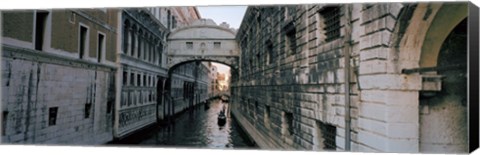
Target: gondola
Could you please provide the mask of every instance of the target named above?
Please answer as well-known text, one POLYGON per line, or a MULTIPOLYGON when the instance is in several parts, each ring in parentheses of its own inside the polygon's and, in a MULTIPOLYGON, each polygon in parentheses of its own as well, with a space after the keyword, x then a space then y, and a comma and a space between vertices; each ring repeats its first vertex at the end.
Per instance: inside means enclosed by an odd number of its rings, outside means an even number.
POLYGON ((225 113, 223 110, 219 113, 217 123, 220 127, 221 126, 225 125, 226 121, 226 118, 225 113))

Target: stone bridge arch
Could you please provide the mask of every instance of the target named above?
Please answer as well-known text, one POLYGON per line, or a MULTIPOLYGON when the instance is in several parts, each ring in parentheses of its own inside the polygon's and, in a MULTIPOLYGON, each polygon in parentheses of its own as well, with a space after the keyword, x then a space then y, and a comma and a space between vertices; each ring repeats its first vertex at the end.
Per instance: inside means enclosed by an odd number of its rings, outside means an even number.
POLYGON ((210 61, 217 62, 228 65, 233 69, 238 68, 240 51, 237 43, 235 39, 236 33, 234 29, 229 28, 228 24, 224 23, 218 25, 210 19, 201 19, 196 21, 195 21, 189 26, 179 28, 172 31, 168 36, 167 57, 167 66, 168 70, 174 69, 178 65, 194 61, 210 61))

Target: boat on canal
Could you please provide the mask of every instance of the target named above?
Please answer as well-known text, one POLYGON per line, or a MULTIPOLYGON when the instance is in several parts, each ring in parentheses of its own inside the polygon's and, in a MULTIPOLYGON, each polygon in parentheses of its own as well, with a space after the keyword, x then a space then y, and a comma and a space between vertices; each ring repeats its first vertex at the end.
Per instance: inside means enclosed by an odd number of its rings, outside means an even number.
POLYGON ((221 110, 218 116, 217 123, 219 126, 222 126, 226 124, 226 118, 227 120, 225 113, 225 108, 224 106, 223 110, 221 110))

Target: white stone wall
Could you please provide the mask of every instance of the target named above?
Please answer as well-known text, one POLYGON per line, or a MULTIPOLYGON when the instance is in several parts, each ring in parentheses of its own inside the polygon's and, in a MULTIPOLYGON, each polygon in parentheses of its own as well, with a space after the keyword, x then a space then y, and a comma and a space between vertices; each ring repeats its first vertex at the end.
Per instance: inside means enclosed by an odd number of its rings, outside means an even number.
MULTIPOLYGON (((451 132, 461 125, 435 126, 433 122, 423 123, 420 119, 419 94, 422 90, 422 77, 418 74, 404 74, 400 71, 410 64, 421 54, 412 52, 410 56, 400 55, 398 42, 403 38, 403 32, 409 23, 416 23, 408 20, 422 20, 412 16, 412 12, 416 11, 414 5, 395 3, 386 3, 382 4, 351 4, 341 5, 340 27, 340 38, 329 41, 325 40, 324 19, 319 13, 325 5, 309 5, 270 7, 249 7, 236 37, 242 50, 238 81, 233 81, 232 91, 233 103, 241 123, 253 129, 246 129, 254 135, 267 135, 260 139, 266 148, 301 149, 311 150, 322 149, 323 135, 319 134, 319 122, 336 127, 336 150, 344 150, 345 142, 345 49, 350 51, 350 66, 351 138, 351 150, 366 152, 417 152, 434 149, 436 145, 421 150, 419 144, 421 135, 429 137, 428 130, 449 131, 453 134, 442 138, 426 138, 429 143, 449 141, 457 144, 441 146, 456 148, 462 144, 457 140, 445 140, 465 132, 451 132), (292 25, 295 31, 294 40, 296 44, 293 52, 288 48, 292 41, 288 37, 286 31, 292 29, 292 25), (351 49, 346 49, 343 38, 351 36, 351 49), (292 125, 288 125, 287 113, 293 115, 292 125), (347 18, 349 7, 351 12, 351 18, 347 18), (293 135, 288 133, 289 128, 293 128, 293 135), (410 61, 403 61, 406 57, 410 61), (346 32, 350 29, 351 33, 346 32)), ((443 105, 452 109, 447 112, 454 119, 438 119, 450 122, 461 119, 457 117, 462 108, 443 105)), ((438 111, 434 114, 422 116, 425 120, 442 113, 438 111)))
MULTIPOLYGON (((52 61, 42 55, 37 55, 36 59, 21 58, 16 55, 13 55, 2 58, 2 110, 8 112, 6 123, 6 132, 2 139, 2 143, 47 144, 74 144, 89 145, 106 143, 112 139, 112 112, 107 113, 107 98, 109 89, 112 72, 107 68, 101 69, 92 69, 93 64, 80 64, 76 62, 70 62, 52 57, 49 58, 58 60, 52 61), (49 125, 49 108, 58 106, 58 111, 55 125, 49 125), (89 117, 85 119, 85 103, 92 103, 89 117), (79 67, 74 65, 84 65, 87 67, 79 67)), ((16 54, 32 55, 31 51, 14 48, 16 54)), ((3 47, 3 52, 8 53, 12 52, 12 48, 7 48, 3 47)))

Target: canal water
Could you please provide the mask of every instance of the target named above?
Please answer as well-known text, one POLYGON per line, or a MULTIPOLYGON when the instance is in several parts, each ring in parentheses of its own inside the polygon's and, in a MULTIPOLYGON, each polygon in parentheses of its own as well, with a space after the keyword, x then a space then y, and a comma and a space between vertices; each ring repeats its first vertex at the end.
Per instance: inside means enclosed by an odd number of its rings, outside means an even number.
POLYGON ((139 146, 153 146, 164 147, 187 148, 203 148, 226 149, 247 149, 256 148, 253 143, 248 140, 245 134, 237 123, 230 114, 228 108, 228 104, 224 103, 220 100, 214 100, 209 104, 209 108, 204 108, 205 105, 198 106, 183 113, 175 118, 174 122, 169 125, 159 125, 148 131, 143 131, 143 133, 132 135, 136 137, 126 141, 120 142, 120 144, 136 144, 139 146), (218 115, 222 109, 225 109, 227 117, 227 122, 223 125, 219 125, 217 121, 218 115))

